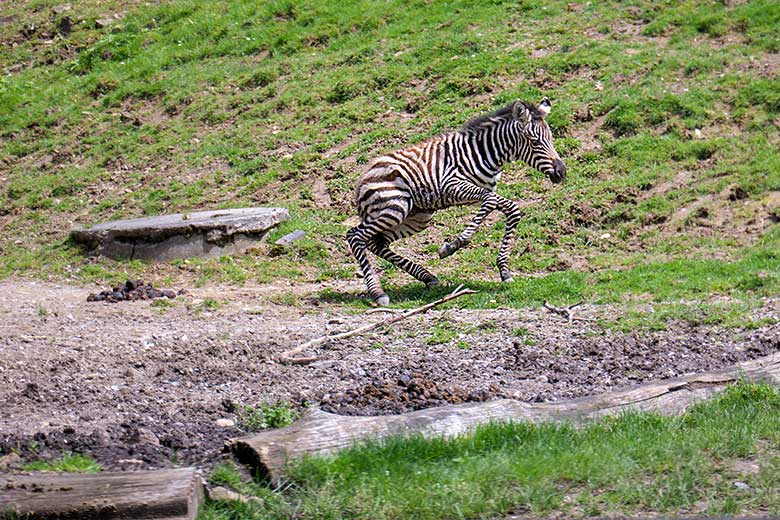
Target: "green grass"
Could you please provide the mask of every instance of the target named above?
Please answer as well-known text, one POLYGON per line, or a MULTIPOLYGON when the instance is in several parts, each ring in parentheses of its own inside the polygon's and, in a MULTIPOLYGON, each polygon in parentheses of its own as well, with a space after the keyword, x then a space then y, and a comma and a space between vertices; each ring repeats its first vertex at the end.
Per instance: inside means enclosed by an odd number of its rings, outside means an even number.
POLYGON ((81 473, 96 473, 101 471, 101 467, 96 461, 85 455, 68 452, 64 452, 61 458, 54 460, 38 460, 27 463, 22 467, 26 471, 41 471, 58 472, 81 473))
POLYGON ((356 446, 329 457, 310 458, 289 467, 289 481, 283 492, 242 483, 233 469, 220 468, 218 480, 244 492, 255 492, 266 500, 263 504, 241 505, 210 503, 201 519, 234 518, 342 518, 401 519, 486 518, 512 510, 538 516, 558 511, 571 518, 610 514, 636 514, 641 512, 727 514, 755 511, 772 514, 780 513, 777 490, 780 486, 780 390, 766 386, 743 384, 728 389, 722 397, 696 406, 681 417, 666 417, 649 413, 628 413, 591 422, 580 428, 568 423, 548 424, 495 424, 479 428, 474 434, 451 439, 398 438, 356 446), (738 461, 753 461, 759 468, 758 472, 740 474, 738 461), (741 491, 733 482, 744 482, 750 489, 741 491))
MULTIPOLYGON (((465 296, 443 306, 475 309, 540 307, 545 300, 557 305, 573 304, 582 301, 601 304, 618 304, 626 306, 626 315, 606 324, 624 330, 635 328, 663 329, 667 320, 676 319, 695 324, 717 324, 733 327, 754 327, 772 322, 765 320, 751 320, 750 312, 759 306, 760 298, 777 295, 780 287, 780 231, 776 229, 763 237, 755 245, 738 250, 735 261, 683 258, 665 261, 643 262, 626 268, 585 273, 572 270, 560 271, 540 276, 516 277, 512 283, 491 282, 445 277, 441 287, 430 290, 418 283, 394 285, 387 289, 392 301, 403 307, 414 307, 449 293, 458 284, 478 290, 478 294, 465 296), (647 304, 654 304, 653 310, 647 310, 647 304), (718 297, 727 301, 717 302, 718 297)), ((349 304, 358 308, 366 308, 366 300, 327 289, 319 293, 322 300, 349 304)), ((435 325, 428 342, 432 344, 447 343, 456 337, 459 332, 445 322, 435 325)))
MULTIPOLYGON (((767 219, 780 186, 780 157, 776 123, 779 111, 777 76, 758 65, 776 51, 780 6, 769 0, 758 0, 732 7, 716 0, 579 4, 568 2, 382 2, 231 2, 227 5, 181 0, 150 5, 124 0, 79 2, 62 15, 53 14, 54 0, 31 0, 7 7, 1 34, 0 63, 7 71, 0 80, 0 220, 9 238, 0 242, 0 278, 13 275, 108 283, 131 277, 189 278, 198 285, 260 283, 281 279, 312 282, 353 277, 355 267, 345 245, 354 183, 367 161, 382 152, 427 138, 517 98, 552 98, 551 126, 570 173, 566 186, 555 186, 520 164, 507 166, 499 193, 531 204, 518 228, 518 252, 528 243, 529 253, 510 258, 518 282, 505 289, 495 283, 494 259, 504 224, 485 225, 468 248, 445 260, 435 258, 439 244, 459 232, 473 208, 441 212, 433 229, 398 246, 400 251, 416 253, 445 280, 476 283, 482 291, 473 305, 535 305, 544 299, 562 303, 583 299, 606 302, 646 296, 668 303, 717 294, 748 298, 777 295, 777 257, 751 257, 765 235, 778 242, 767 219), (69 225, 166 212, 258 204, 284 205, 293 215, 255 252, 220 259, 182 261, 152 268, 136 262, 91 261, 66 237, 69 225), (285 249, 272 246, 274 240, 297 228, 307 232, 306 238, 285 249), (109 28, 96 29, 94 20, 115 11, 125 15, 109 28), (70 35, 56 34, 62 16, 74 21, 70 35), (316 182, 326 185, 331 204, 318 203, 316 182), (730 200, 720 194, 736 188, 744 199, 730 200), (679 219, 681 209, 697 205, 705 207, 679 219), (585 266, 571 267, 573 257, 585 258, 585 266), (750 222, 766 222, 745 234, 750 222)), ((389 268, 386 277, 399 303, 427 298, 407 276, 389 268)))
POLYGON ((259 407, 255 407, 250 405, 239 405, 237 413, 239 424, 245 431, 257 431, 284 427, 292 423, 300 417, 300 412, 293 408, 289 402, 283 401, 272 404, 263 404, 259 407))

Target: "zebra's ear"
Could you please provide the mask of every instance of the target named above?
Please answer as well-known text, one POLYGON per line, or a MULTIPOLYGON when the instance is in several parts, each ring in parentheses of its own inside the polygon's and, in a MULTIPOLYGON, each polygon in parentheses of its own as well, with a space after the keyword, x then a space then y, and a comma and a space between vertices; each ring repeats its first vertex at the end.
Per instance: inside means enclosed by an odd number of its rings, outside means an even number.
POLYGON ((541 115, 543 119, 550 113, 551 109, 551 104, 548 98, 544 97, 537 109, 541 115))
POLYGON ((513 104, 512 113, 513 119, 520 122, 524 125, 530 123, 532 116, 530 112, 526 106, 522 101, 518 100, 513 104))

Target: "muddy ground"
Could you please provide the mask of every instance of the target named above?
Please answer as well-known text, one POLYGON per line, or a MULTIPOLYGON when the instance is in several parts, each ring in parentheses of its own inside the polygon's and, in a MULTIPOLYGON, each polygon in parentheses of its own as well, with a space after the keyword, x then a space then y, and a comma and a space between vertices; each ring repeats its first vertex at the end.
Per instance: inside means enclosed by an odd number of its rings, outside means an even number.
MULTIPOLYGON (((177 298, 172 307, 145 301, 110 303, 85 301, 97 287, 74 287, 16 280, 0 282, 0 455, 16 450, 23 458, 56 457, 66 450, 88 453, 108 469, 140 469, 192 463, 207 468, 228 455, 221 453, 225 440, 245 433, 235 413, 238 406, 289 400, 299 407, 316 406, 341 414, 389 414, 445 404, 505 397, 534 401, 556 400, 597 393, 621 386, 713 369, 780 350, 780 324, 746 330, 677 324, 662 332, 620 333, 603 329, 594 322, 577 321, 571 324, 544 310, 437 310, 397 323, 392 330, 351 338, 305 354, 320 354, 324 359, 306 366, 285 366, 273 359, 283 351, 327 332, 343 331, 384 317, 379 314, 365 316, 309 298, 297 299, 298 305, 282 305, 271 302, 278 293, 315 291, 321 287, 262 286, 236 289, 201 288, 177 298), (456 331, 448 336, 431 336, 436 328, 456 331), (216 310, 202 303, 209 298, 222 302, 216 310), (217 419, 232 419, 236 426, 217 426, 217 419)), ((615 314, 614 308, 585 305, 577 309, 580 317, 603 317, 615 314)), ((756 316, 780 317, 780 300, 767 300, 756 316)), ((338 291, 360 292, 362 281, 336 287, 338 291)))

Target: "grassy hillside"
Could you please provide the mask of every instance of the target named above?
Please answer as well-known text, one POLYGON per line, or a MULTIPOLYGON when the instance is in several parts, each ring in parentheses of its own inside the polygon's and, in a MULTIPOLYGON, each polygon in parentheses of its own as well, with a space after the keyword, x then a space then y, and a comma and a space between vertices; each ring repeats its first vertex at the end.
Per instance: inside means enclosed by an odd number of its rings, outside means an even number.
MULTIPOLYGON (((554 102, 550 122, 570 175, 566 186, 556 187, 522 164, 508 166, 500 192, 519 200, 526 208, 512 265, 518 280, 511 288, 498 285, 493 263, 503 224, 496 214, 467 249, 443 261, 434 257, 441 241, 459 232, 471 208, 443 212, 433 229, 398 246, 451 281, 479 280, 491 294, 473 304, 524 305, 548 298, 558 301, 661 301, 672 308, 681 300, 709 299, 715 293, 739 304, 737 316, 780 288, 780 237, 776 223, 780 217, 780 36, 780 5, 771 0, 744 2, 476 2, 371 1, 173 2, 152 5, 135 1, 73 2, 71 10, 53 9, 60 2, 37 0, 2 5, 0 99, 0 274, 110 281, 132 274, 173 280, 182 276, 222 282, 351 278, 356 270, 342 239, 352 216, 352 187, 364 164, 377 154, 431 136, 517 98, 537 100, 546 95, 554 102), (270 260, 266 253, 154 267, 85 257, 66 237, 71 225, 189 209, 256 205, 286 205, 295 217, 274 235, 304 228, 310 237, 270 260), (94 20, 113 17, 108 27, 94 20)), ((417 283, 382 264, 396 285, 395 300, 425 298, 417 283)))

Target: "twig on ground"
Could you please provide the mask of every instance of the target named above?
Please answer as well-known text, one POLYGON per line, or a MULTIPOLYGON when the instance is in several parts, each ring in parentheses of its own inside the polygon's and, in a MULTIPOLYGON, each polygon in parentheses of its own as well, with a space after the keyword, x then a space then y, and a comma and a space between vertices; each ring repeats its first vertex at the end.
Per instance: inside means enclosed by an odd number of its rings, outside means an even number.
POLYGON ((400 314, 404 312, 403 310, 399 309, 392 309, 390 308, 383 307, 379 308, 371 309, 365 312, 366 315, 378 313, 383 312, 394 314, 400 314))
POLYGON ((543 306, 548 310, 552 312, 567 318, 568 322, 571 323, 574 321, 585 321, 592 322, 597 321, 590 318, 586 318, 578 317, 574 316, 573 309, 583 304, 583 301, 570 305, 565 308, 557 307, 548 303, 545 299, 543 306))
POLYGON ((331 341, 343 339, 368 332, 384 326, 390 325, 397 322, 417 314, 423 313, 437 306, 461 296, 469 294, 475 294, 477 291, 470 289, 463 289, 463 285, 460 285, 450 294, 426 305, 397 314, 378 322, 345 332, 323 336, 309 341, 284 352, 277 359, 277 361, 284 364, 308 364, 321 359, 317 356, 296 358, 293 356, 307 349, 327 343, 331 341))

